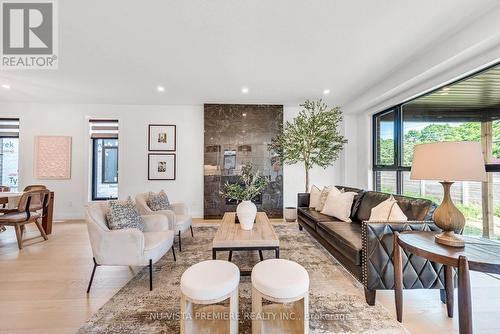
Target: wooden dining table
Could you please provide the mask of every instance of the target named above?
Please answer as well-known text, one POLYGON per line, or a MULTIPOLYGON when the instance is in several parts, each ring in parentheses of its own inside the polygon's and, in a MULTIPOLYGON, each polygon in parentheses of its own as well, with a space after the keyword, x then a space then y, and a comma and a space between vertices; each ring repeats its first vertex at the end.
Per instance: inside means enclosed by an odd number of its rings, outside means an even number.
MULTIPOLYGON (((49 202, 46 211, 43 216, 42 221, 42 225, 44 229, 46 234, 51 234, 52 230, 53 216, 54 192, 50 191, 49 202)), ((0 192, 0 205, 4 205, 7 207, 11 204, 16 203, 19 199, 25 192, 0 192)))

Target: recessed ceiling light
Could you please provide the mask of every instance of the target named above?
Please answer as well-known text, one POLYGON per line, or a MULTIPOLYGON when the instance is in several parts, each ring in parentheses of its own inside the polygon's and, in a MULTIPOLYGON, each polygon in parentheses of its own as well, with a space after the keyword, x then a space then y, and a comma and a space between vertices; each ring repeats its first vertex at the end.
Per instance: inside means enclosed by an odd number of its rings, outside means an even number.
POLYGON ((324 89, 323 92, 324 95, 326 95, 330 94, 330 89, 324 89))
POLYGON ((241 91, 243 94, 247 94, 249 91, 248 87, 243 87, 242 86, 241 91))
POLYGON ((157 91, 160 92, 164 92, 165 90, 166 89, 162 86, 157 86, 157 91))
POLYGON ((248 115, 246 113, 242 113, 242 116, 245 117, 248 115))
POLYGON ((8 84, 2 84, 1 87, 5 89, 9 89, 12 87, 8 84))

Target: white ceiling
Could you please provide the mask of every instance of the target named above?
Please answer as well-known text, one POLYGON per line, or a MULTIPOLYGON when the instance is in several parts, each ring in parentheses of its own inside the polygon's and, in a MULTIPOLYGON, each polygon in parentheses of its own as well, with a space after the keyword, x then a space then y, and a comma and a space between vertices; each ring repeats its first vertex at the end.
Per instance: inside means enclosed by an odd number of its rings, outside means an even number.
POLYGON ((314 1, 294 0, 254 1, 232 0, 135 1, 127 0, 59 0, 60 37, 59 70, 0 71, 0 84, 10 84, 11 90, 0 89, 0 102, 15 102, 146 104, 259 103, 297 104, 307 98, 321 97, 324 89, 331 89, 327 99, 330 103, 345 105, 362 98, 372 87, 386 80, 405 64, 410 64, 416 56, 428 54, 436 44, 442 42, 500 6, 500 0, 380 0, 376 1, 330 0, 314 1), (165 93, 156 92, 157 84, 165 87, 165 93), (240 93, 243 86, 250 88, 248 94, 240 93))

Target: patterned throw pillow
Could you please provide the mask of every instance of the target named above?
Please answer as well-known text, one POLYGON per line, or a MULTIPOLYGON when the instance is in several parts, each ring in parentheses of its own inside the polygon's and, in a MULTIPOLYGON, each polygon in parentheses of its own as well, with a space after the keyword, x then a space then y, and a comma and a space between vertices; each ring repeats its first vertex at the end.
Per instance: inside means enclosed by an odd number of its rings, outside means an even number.
POLYGON ((106 218, 109 229, 113 230, 131 228, 136 228, 143 232, 144 228, 144 224, 141 216, 140 216, 135 204, 130 196, 126 201, 112 201, 108 202, 108 213, 106 214, 106 218))
POLYGON ((149 195, 147 200, 147 204, 152 211, 166 210, 170 210, 171 208, 169 200, 167 195, 164 190, 161 190, 158 194, 152 193, 154 192, 149 192, 149 195))
POLYGON ((316 211, 321 212, 323 209, 328 195, 332 189, 333 188, 335 188, 334 192, 336 189, 337 188, 330 186, 325 186, 322 190, 320 196, 319 202, 317 206, 315 207, 316 211))

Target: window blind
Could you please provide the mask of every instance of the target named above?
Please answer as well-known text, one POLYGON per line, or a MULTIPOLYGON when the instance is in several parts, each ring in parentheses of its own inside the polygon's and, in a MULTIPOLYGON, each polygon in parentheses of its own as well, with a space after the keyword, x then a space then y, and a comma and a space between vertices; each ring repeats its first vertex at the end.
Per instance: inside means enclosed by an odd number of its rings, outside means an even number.
POLYGON ((91 138, 99 138, 114 139, 118 139, 118 120, 89 120, 90 128, 90 134, 91 138))
POLYGON ((9 118, 0 118, 0 138, 18 138, 19 136, 19 119, 9 118))

